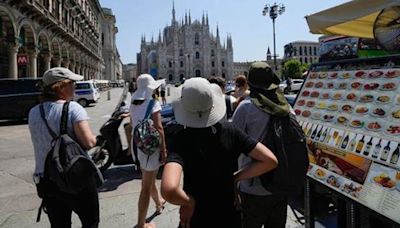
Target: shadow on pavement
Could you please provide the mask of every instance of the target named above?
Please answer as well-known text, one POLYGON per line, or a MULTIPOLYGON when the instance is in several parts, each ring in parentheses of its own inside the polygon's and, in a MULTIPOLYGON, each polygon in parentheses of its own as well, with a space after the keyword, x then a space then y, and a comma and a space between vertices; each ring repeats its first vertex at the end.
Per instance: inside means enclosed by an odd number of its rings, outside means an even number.
POLYGON ((23 125, 28 124, 28 120, 26 119, 22 120, 1 120, 0 122, 0 126, 6 126, 19 125, 23 125))
POLYGON ((120 166, 109 168, 103 175, 105 182, 98 190, 100 192, 105 192, 112 191, 118 188, 118 186, 129 181, 136 179, 141 179, 141 172, 137 173, 135 170, 133 165, 130 165, 126 166, 120 166))

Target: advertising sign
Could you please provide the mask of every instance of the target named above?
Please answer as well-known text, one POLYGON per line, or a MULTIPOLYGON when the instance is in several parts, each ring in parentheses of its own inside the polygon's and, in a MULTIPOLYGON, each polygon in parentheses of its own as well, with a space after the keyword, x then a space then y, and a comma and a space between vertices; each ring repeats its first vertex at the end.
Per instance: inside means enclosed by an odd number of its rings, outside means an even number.
POLYGON ((400 223, 400 157, 400 64, 389 61, 383 66, 371 61, 371 66, 364 63, 359 65, 349 62, 344 62, 336 66, 328 66, 312 67, 297 98, 294 108, 298 119, 307 137, 307 142, 309 151, 310 165, 308 176, 393 220, 400 223))

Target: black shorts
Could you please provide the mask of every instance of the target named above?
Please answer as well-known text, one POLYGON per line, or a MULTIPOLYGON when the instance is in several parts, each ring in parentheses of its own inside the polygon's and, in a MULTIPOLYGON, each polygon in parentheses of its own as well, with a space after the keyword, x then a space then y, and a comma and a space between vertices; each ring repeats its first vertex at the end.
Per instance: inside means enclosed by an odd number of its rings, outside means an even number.
POLYGON ((165 91, 161 91, 161 93, 160 91, 161 97, 165 97, 165 91))

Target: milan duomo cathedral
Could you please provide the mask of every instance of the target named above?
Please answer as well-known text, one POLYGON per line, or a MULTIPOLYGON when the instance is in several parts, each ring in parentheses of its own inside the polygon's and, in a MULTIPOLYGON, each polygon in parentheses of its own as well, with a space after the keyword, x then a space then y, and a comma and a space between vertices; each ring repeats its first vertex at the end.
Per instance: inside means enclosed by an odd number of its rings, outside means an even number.
POLYGON ((221 43, 218 25, 215 37, 210 30, 208 16, 203 14, 201 21, 197 20, 192 21, 190 13, 185 13, 185 17, 180 22, 175 19, 175 8, 173 4, 172 11, 172 18, 171 25, 164 28, 161 35, 161 30, 156 41, 152 37, 150 42, 146 40, 145 36, 142 36, 140 51, 137 55, 137 59, 138 73, 148 73, 152 75, 156 78, 166 78, 169 83, 178 82, 185 78, 198 77, 222 76, 227 80, 233 79, 233 50, 232 39, 230 35, 227 36, 226 42, 221 43))

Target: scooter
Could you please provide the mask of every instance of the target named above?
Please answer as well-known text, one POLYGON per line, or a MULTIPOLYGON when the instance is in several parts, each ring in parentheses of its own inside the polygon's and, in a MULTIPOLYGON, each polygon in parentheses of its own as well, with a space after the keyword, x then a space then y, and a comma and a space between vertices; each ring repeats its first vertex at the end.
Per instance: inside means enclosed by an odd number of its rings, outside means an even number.
MULTIPOLYGON (((122 95, 114 111, 109 119, 104 123, 100 129, 100 135, 97 136, 97 141, 96 146, 89 150, 88 153, 91 157, 94 162, 101 172, 103 172, 109 168, 112 164, 116 165, 135 164, 135 171, 138 172, 141 170, 136 158, 134 162, 128 146, 128 148, 124 149, 123 148, 120 137, 126 137, 119 134, 119 128, 123 121, 124 114, 129 113, 125 102, 127 94, 127 87, 125 87, 122 95)), ((135 158, 137 157, 135 153, 135 158)))

